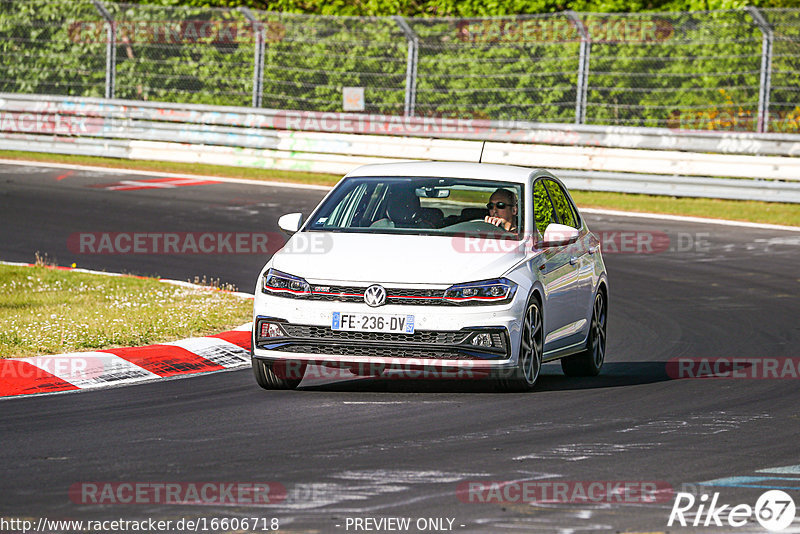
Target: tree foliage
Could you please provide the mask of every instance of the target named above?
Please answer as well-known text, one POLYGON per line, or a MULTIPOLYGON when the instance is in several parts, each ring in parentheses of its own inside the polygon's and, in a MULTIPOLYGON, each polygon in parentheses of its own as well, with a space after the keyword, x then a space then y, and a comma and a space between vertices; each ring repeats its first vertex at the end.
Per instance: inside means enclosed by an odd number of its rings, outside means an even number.
POLYGON ((797 0, 415 0, 411 1, 391 0, 175 0, 139 0, 143 3, 175 6, 214 7, 233 7, 244 6, 267 11, 343 16, 390 16, 394 15, 443 17, 447 16, 470 17, 486 17, 541 13, 552 13, 567 10, 604 13, 658 11, 682 11, 736 9, 751 5, 759 7, 789 8, 797 6, 797 0))
MULTIPOLYGON (((762 33, 745 10, 673 13, 580 14, 589 38, 586 123, 752 131, 756 126, 761 68, 762 33)), ((582 34, 567 13, 545 14, 472 19, 420 17, 406 19, 417 39, 415 114, 422 116, 527 120, 541 122, 575 122, 582 34)), ((254 86, 255 26, 239 9, 105 3, 116 23, 116 97, 125 99, 250 106, 254 86)), ((269 108, 342 112, 344 87, 364 87, 366 113, 402 114, 405 108, 409 44, 402 27, 391 17, 341 17, 254 11, 264 29, 265 45, 262 105, 269 108)), ((104 96, 107 25, 89 0, 0 0, 0 92, 104 96)), ((771 131, 798 131, 800 92, 796 82, 800 66, 800 10, 767 9, 762 12, 775 29, 771 100, 771 131)), ((366 0, 360 4, 327 2, 324 9, 384 9, 392 0, 366 0)), ((491 8, 492 15, 533 5, 531 1, 513 0, 491 8)), ((410 5, 427 14, 446 10, 445 0, 410 5)), ((489 6, 488 1, 458 3, 463 13, 474 13, 489 6)), ((668 5, 652 0, 635 6, 649 9, 668 5)), ((574 1, 565 6, 586 9, 593 4, 574 1)))

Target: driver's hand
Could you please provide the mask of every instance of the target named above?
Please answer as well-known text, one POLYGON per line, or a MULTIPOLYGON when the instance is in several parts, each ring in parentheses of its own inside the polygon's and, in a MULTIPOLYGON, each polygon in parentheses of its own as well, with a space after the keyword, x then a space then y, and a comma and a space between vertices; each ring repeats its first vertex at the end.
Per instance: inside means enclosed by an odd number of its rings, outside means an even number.
POLYGON ((508 232, 511 228, 511 223, 500 217, 486 216, 484 220, 486 222, 502 228, 508 232))

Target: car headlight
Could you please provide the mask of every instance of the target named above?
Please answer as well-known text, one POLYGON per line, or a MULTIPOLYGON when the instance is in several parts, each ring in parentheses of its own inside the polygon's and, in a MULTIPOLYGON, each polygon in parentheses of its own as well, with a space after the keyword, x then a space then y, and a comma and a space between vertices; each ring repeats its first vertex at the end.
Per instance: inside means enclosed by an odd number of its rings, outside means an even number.
POLYGON ((263 276, 262 287, 262 291, 265 293, 289 297, 303 297, 311 295, 311 288, 309 284, 305 279, 270 268, 263 276))
POLYGON ((444 294, 444 300, 457 304, 500 304, 509 302, 512 300, 517 288, 517 284, 506 278, 493 279, 454 285, 447 289, 444 294))

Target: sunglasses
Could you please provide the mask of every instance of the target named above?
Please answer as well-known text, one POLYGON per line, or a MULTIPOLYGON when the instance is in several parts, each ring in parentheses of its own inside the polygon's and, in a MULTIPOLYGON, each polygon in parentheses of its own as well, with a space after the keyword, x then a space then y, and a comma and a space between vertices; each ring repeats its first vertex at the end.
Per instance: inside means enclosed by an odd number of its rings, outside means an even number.
POLYGON ((491 210, 495 208, 500 209, 504 209, 508 207, 512 207, 512 204, 511 204, 504 202, 490 202, 486 204, 487 209, 491 210))

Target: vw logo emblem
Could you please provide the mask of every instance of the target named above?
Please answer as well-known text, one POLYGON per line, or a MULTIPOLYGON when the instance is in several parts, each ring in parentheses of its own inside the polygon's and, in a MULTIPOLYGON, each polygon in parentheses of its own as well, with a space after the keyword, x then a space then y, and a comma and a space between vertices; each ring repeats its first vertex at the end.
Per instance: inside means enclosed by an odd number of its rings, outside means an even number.
POLYGON ((386 290, 380 285, 376 284, 368 287, 365 291, 364 295, 364 299, 365 303, 372 307, 376 307, 380 306, 384 304, 386 300, 386 290))

